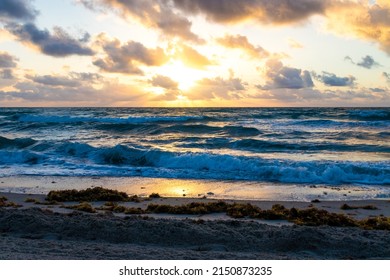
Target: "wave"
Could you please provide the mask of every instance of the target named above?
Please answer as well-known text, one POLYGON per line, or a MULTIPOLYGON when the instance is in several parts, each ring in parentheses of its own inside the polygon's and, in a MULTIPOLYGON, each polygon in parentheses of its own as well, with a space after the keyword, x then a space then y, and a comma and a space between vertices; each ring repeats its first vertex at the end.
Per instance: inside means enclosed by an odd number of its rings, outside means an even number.
POLYGON ((29 167, 33 168, 36 175, 64 175, 75 174, 88 176, 98 174, 102 176, 133 176, 206 179, 237 180, 252 180, 270 182, 297 183, 330 184, 350 184, 354 183, 367 184, 390 184, 390 161, 371 162, 341 161, 304 161, 281 159, 265 159, 257 157, 226 155, 219 154, 163 151, 156 149, 145 149, 123 145, 96 147, 83 143, 60 143, 47 141, 15 151, 4 149, 0 150, 0 166, 17 166, 17 172, 28 173, 29 167))
POLYGON ((390 120, 390 110, 380 110, 372 109, 370 110, 353 110, 349 111, 349 115, 352 119, 356 119, 366 121, 386 121, 390 120))
POLYGON ((103 117, 89 117, 55 116, 29 115, 21 115, 18 120, 21 122, 49 123, 99 123, 122 124, 136 124, 166 122, 186 122, 191 121, 202 120, 205 118, 202 116, 132 116, 125 118, 103 117))
POLYGON ((369 144, 350 144, 326 142, 318 142, 300 141, 299 143, 274 140, 245 139, 235 140, 215 137, 210 139, 186 139, 185 143, 176 144, 176 147, 186 148, 209 149, 224 149, 248 151, 260 153, 285 152, 291 153, 292 152, 319 152, 323 151, 340 152, 353 152, 351 151, 382 153, 390 153, 390 146, 369 144))
POLYGON ((114 133, 140 133, 144 134, 157 135, 170 133, 185 134, 204 134, 221 135, 233 137, 243 137, 256 136, 262 133, 257 129, 252 127, 236 126, 226 126, 222 127, 203 124, 179 124, 173 125, 149 123, 141 124, 128 123, 118 124, 110 124, 107 123, 103 124, 99 124, 94 127, 95 129, 113 132, 114 133))
POLYGON ((271 141, 260 140, 254 139, 244 139, 232 142, 230 147, 237 149, 247 149, 260 152, 262 151, 266 152, 279 151, 341 151, 353 151, 376 152, 390 152, 390 146, 386 146, 363 144, 353 144, 333 143, 325 142, 327 143, 309 142, 291 143, 271 141))
POLYGON ((257 129, 252 127, 236 126, 226 126, 220 127, 201 124, 192 124, 190 125, 176 125, 162 128, 160 133, 166 133, 166 132, 170 133, 174 132, 178 133, 197 134, 208 134, 225 135, 235 137, 257 136, 262 133, 257 129))
POLYGON ((7 148, 19 149, 28 147, 36 143, 37 141, 33 139, 29 138, 20 138, 10 139, 3 137, 0 136, 0 149, 9 149, 7 148))

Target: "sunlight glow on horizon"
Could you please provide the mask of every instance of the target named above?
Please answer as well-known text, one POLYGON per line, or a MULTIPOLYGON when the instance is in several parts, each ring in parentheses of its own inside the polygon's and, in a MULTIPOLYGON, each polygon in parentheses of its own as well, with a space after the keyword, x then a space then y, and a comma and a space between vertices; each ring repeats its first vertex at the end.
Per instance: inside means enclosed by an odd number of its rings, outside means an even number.
POLYGON ((31 1, 27 0, 17 0, 13 6, 6 4, 0 8, 0 106, 64 106, 74 101, 75 105, 84 104, 91 106, 171 106, 176 103, 185 106, 275 106, 390 106, 390 40, 384 34, 390 33, 390 21, 384 15, 390 14, 390 4, 386 1, 359 0, 353 1, 331 0, 319 5, 306 6, 306 0, 274 2, 264 5, 264 1, 232 1, 229 7, 217 7, 223 0, 211 7, 206 0, 201 6, 197 0, 191 1, 192 5, 184 6, 173 0, 162 1, 74 0, 31 1))

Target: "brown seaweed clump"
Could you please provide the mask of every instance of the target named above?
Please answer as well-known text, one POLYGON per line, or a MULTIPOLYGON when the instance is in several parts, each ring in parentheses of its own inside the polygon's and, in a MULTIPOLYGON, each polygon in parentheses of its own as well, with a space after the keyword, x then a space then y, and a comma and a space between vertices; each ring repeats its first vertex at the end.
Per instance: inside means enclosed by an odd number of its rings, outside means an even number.
POLYGON ((149 198, 161 198, 160 194, 156 193, 153 193, 149 195, 149 198))
MULTIPOLYGON (((125 193, 100 187, 97 187, 84 190, 75 190, 51 191, 47 196, 46 200, 50 202, 82 201, 80 204, 66 207, 67 208, 91 213, 95 213, 98 210, 109 211, 117 213, 132 214, 138 215, 156 213, 196 215, 201 215, 215 213, 224 213, 233 218, 246 218, 268 220, 286 220, 298 225, 313 226, 359 227, 366 229, 390 230, 390 218, 386 217, 372 217, 362 220, 356 220, 344 214, 332 213, 325 210, 316 208, 311 203, 311 207, 306 209, 287 208, 280 204, 273 205, 271 209, 264 210, 256 206, 249 203, 227 203, 223 201, 207 202, 193 202, 181 205, 149 204, 146 209, 125 206, 117 204, 116 202, 139 202, 143 200, 137 196, 129 196, 125 193), (93 208, 89 201, 107 201, 101 207, 93 208)), ((345 204, 340 207, 344 210, 357 209, 375 210, 377 209, 374 205, 358 206, 352 206, 345 204)), ((5 197, 0 197, 0 207, 10 207, 4 205, 10 205, 5 197)), ((156 193, 152 193, 148 198, 160 198, 161 196, 156 193)), ((319 203, 315 199, 312 203, 319 203)), ((38 202, 32 200, 28 202, 38 202)))
POLYGON ((90 201, 88 202, 95 201, 130 201, 131 199, 135 200, 134 196, 130 198, 125 192, 120 192, 116 190, 107 189, 100 187, 93 187, 95 188, 90 188, 83 190, 68 190, 50 191, 47 196, 45 200, 52 201, 64 202, 69 201, 90 201))
POLYGON ((373 210, 378 210, 378 208, 377 207, 373 205, 357 206, 351 206, 347 204, 343 204, 340 208, 342 210, 352 210, 356 209, 373 210))
POLYGON ((375 230, 373 229, 380 230, 390 230, 390 218, 388 217, 372 217, 359 221, 359 226, 364 229, 375 230))
POLYGON ((80 204, 76 205, 69 206, 65 206, 65 208, 70 209, 76 210, 84 212, 92 213, 96 213, 96 209, 90 204, 87 202, 81 202, 80 204))
POLYGON ((8 198, 7 198, 3 196, 1 196, 0 199, 0 208, 3 207, 7 207, 18 208, 23 206, 18 204, 17 203, 8 201, 8 198))
POLYGON ((332 213, 325 210, 319 209, 314 207, 306 209, 298 209, 294 208, 288 209, 282 205, 278 204, 273 205, 271 209, 265 210, 251 204, 236 203, 230 204, 222 202, 200 203, 191 203, 184 205, 177 206, 156 204, 149 204, 145 212, 146 213, 190 214, 191 215, 197 215, 215 213, 225 213, 229 216, 235 218, 242 218, 246 217, 254 219, 269 220, 286 220, 294 223, 298 225, 313 226, 357 227, 367 229, 390 230, 390 218, 383 217, 371 218, 360 221, 353 219, 343 214, 332 213))
POLYGON ((221 212, 226 212, 228 203, 222 202, 215 202, 205 203, 193 202, 188 204, 176 206, 160 204, 149 204, 146 210, 148 212, 157 213, 178 214, 182 214, 197 215, 214 213, 221 212))

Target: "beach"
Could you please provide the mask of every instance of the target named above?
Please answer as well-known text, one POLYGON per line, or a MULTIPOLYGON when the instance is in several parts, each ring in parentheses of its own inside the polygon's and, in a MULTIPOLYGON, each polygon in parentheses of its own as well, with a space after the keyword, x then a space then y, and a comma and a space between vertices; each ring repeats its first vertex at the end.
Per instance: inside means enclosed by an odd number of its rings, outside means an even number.
MULTIPOLYGON (((147 214, 143 215, 128 215, 101 210, 96 213, 87 213, 61 207, 61 205, 47 205, 25 202, 29 199, 44 202, 45 195, 2 193, 0 195, 20 206, 19 208, 6 207, 0 208, 0 259, 167 259, 328 259, 390 259, 390 236, 388 230, 369 230, 353 227, 311 226, 302 226, 281 220, 268 221, 246 218, 235 219, 222 213, 214 213, 202 215, 147 214)), ((358 220, 381 215, 390 217, 390 202, 383 200, 355 201, 323 201, 315 204, 316 208, 336 213, 343 213, 358 220), (344 204, 354 207, 370 205, 375 206, 376 210, 355 209, 347 210, 339 209, 344 204)), ((154 198, 139 202, 126 202, 122 205, 144 208, 149 204, 180 205, 196 202, 205 202, 200 198, 154 198)), ((272 205, 280 204, 288 208, 304 209, 313 207, 313 203, 288 201, 250 201, 250 203, 264 209, 271 209, 272 205)), ((102 206, 104 202, 91 202, 92 207, 102 206)), ((246 204, 248 201, 234 201, 246 204)), ((78 204, 67 202, 66 205, 78 204)))
POLYGON ((390 183, 389 108, 325 108, 0 108, 0 197, 4 197, 0 209, 0 259, 328 259, 390 259, 389 231, 390 183), (80 192, 91 188, 109 189, 115 192, 103 198, 82 197, 46 200, 50 192, 73 190, 80 192), (115 191, 126 193, 126 198, 122 199, 115 191), (119 201, 112 201, 113 194, 119 201))

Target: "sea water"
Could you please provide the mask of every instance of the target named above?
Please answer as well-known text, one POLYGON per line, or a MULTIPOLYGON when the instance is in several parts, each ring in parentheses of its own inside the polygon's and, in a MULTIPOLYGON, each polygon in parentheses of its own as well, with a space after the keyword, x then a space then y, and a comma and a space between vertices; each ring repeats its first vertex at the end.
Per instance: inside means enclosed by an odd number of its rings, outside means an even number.
MULTIPOLYGON (((118 178, 153 178, 183 180, 194 182, 236 182, 237 192, 246 186, 276 188, 314 188, 318 186, 373 189, 378 197, 387 197, 390 186, 390 108, 0 108, 0 177, 29 176, 99 177, 118 178)), ((229 189, 234 198, 234 186, 229 189)))

